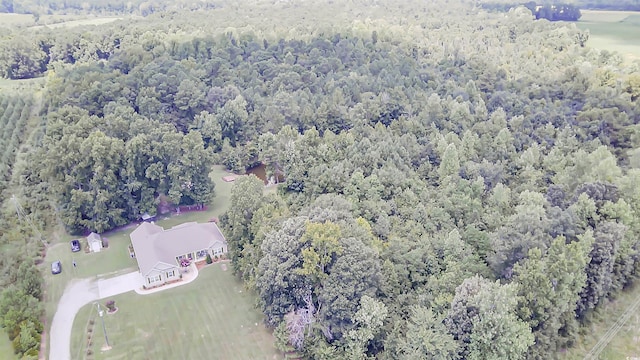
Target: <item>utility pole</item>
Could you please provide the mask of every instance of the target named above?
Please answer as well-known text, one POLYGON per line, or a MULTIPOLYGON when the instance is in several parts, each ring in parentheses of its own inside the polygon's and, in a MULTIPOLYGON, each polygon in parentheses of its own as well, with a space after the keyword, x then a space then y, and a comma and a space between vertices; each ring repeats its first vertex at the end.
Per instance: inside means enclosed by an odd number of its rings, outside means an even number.
POLYGON ((106 347, 102 350, 107 350, 111 349, 110 344, 109 346, 108 338, 104 321, 104 312, 101 308, 99 303, 98 302, 94 302, 95 305, 97 305, 98 312, 99 316, 101 319, 102 326, 106 344, 106 347))

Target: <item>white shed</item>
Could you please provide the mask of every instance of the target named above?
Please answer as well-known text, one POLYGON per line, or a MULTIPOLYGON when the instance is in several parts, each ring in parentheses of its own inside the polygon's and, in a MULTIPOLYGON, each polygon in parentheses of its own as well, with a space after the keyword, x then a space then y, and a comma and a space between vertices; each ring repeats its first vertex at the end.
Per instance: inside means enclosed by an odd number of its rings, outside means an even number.
POLYGON ((87 238, 88 246, 91 252, 100 252, 103 247, 103 245, 101 237, 99 234, 92 232, 87 238))

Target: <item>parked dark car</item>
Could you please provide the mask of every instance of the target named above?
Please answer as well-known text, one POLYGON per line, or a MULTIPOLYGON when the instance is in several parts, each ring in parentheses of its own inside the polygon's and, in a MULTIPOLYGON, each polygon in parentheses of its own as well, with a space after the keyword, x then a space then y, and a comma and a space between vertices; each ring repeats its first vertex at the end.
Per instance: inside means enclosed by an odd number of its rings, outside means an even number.
POLYGON ((81 245, 79 240, 76 239, 71 241, 71 248, 72 252, 77 252, 81 250, 81 245))
POLYGON ((61 273, 62 270, 61 263, 60 261, 54 261, 51 266, 51 270, 52 274, 57 274, 61 273))

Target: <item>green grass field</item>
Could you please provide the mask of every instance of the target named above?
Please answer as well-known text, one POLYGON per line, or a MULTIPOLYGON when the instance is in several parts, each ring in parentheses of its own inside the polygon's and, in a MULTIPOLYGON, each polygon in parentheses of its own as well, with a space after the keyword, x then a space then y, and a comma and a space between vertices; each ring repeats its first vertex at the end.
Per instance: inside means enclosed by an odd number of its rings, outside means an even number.
POLYGON ((87 305, 78 313, 73 326, 71 354, 74 359, 83 359, 86 354, 88 338, 87 326, 93 329, 91 350, 95 359, 269 359, 282 358, 273 346, 272 334, 262 325, 263 315, 253 307, 255 295, 247 292, 241 283, 232 275, 231 270, 223 271, 220 264, 214 264, 201 270, 198 278, 189 284, 147 295, 141 295, 131 292, 114 297, 118 311, 112 315, 105 315, 104 319, 111 350, 100 352, 105 343, 101 322, 94 305, 87 305), (89 320, 94 320, 93 325, 89 325, 89 320))
MULTIPOLYGON (((617 299, 606 304, 593 314, 593 320, 589 326, 581 328, 581 336, 574 347, 561 354, 560 358, 564 360, 579 360, 584 359, 585 355, 592 349, 609 329, 629 307, 640 298, 640 284, 621 294, 617 299)), ((599 359, 635 359, 640 358, 640 312, 632 315, 600 355, 599 359)))
MULTIPOLYGON (((45 305, 47 328, 50 323, 57 308, 57 304, 67 285, 73 278, 85 278, 101 276, 113 276, 136 270, 137 264, 134 259, 129 257, 128 248, 130 241, 129 235, 135 228, 135 224, 131 227, 102 234, 108 239, 109 247, 98 253, 71 252, 69 242, 73 239, 78 237, 59 230, 50 237, 52 242, 47 252, 45 260, 41 266, 44 276, 46 305, 45 305), (63 270, 61 274, 52 275, 50 271, 51 263, 56 260, 61 260, 63 270), (72 266, 73 259, 76 261, 77 267, 72 266)), ((210 174, 216 185, 215 191, 216 196, 206 211, 184 213, 178 216, 174 215, 168 215, 159 219, 156 223, 166 228, 189 221, 206 222, 215 216, 219 216, 227 210, 230 204, 230 194, 233 183, 225 183, 221 178, 228 174, 222 166, 214 166, 210 174)))
POLYGON ((22 14, 4 13, 0 13, 0 27, 23 27, 30 26, 35 24, 34 16, 30 14, 22 14))
POLYGON ((576 24, 580 29, 589 30, 590 34, 588 45, 595 48, 618 52, 623 55, 625 59, 631 61, 640 59, 640 13, 636 12, 614 11, 599 11, 583 10, 581 20, 576 24))
POLYGON ((0 329, 0 353, 1 357, 0 358, 4 360, 18 360, 18 357, 14 355, 13 348, 11 342, 8 337, 8 336, 4 331, 3 329, 0 329))
POLYGON ((28 27, 36 29, 46 26, 50 28, 69 27, 87 25, 101 25, 122 19, 122 17, 109 16, 99 17, 101 16, 78 15, 41 15, 36 23, 34 15, 29 14, 0 13, 0 27, 4 27, 21 28, 28 27))
POLYGON ((121 19, 122 21, 123 17, 92 17, 90 18, 73 20, 69 20, 56 22, 39 21, 39 23, 42 23, 46 25, 40 25, 32 26, 31 29, 40 29, 46 27, 51 29, 60 28, 67 28, 79 26, 85 26, 89 25, 98 26, 110 23, 121 19))

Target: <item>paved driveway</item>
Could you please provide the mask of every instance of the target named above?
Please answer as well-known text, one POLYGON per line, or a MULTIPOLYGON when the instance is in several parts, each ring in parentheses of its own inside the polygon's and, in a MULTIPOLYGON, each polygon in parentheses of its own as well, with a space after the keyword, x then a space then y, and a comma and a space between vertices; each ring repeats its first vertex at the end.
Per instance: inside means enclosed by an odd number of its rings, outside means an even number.
POLYGON ((53 318, 50 330, 50 349, 49 360, 71 360, 70 345, 72 326, 77 312, 85 305, 97 300, 127 292, 142 286, 143 282, 142 277, 138 271, 107 279, 84 279, 71 282, 66 288, 58 304, 57 310, 53 318))

